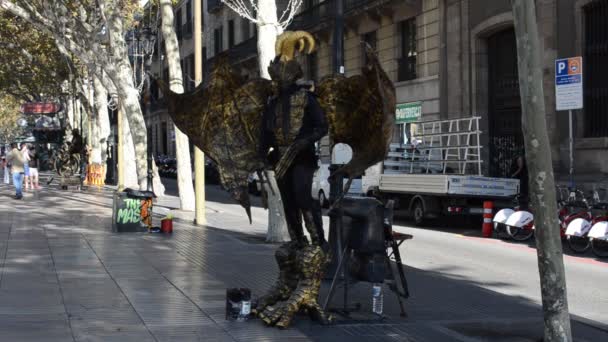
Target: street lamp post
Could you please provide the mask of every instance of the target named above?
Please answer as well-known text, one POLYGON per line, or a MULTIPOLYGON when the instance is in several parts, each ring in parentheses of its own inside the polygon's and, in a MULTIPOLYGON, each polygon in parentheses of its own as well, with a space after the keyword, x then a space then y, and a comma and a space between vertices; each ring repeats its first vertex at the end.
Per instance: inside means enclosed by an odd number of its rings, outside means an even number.
MULTIPOLYGON (((141 58, 144 67, 145 73, 141 75, 140 74, 142 82, 147 77, 146 88, 147 96, 144 97, 145 103, 146 113, 149 113, 150 99, 150 82, 147 76, 149 74, 151 66, 151 57, 154 52, 154 48, 156 43, 156 35, 150 27, 148 26, 141 29, 135 28, 127 38, 127 42, 130 47, 129 51, 132 59, 133 66, 137 72, 137 63, 139 58, 141 58)), ((151 135, 148 133, 147 146, 147 191, 153 192, 153 170, 152 166, 153 158, 151 146, 151 135)), ((136 83, 138 75, 136 71, 136 83)))

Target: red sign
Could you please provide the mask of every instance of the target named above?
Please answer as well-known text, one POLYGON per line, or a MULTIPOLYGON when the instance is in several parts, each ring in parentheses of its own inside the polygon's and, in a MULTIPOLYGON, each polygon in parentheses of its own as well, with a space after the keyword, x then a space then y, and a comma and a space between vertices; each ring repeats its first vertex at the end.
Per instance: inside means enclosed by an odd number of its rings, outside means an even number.
POLYGON ((60 104, 56 103, 44 102, 30 102, 21 105, 20 111, 24 114, 50 114, 57 113, 61 108, 60 104))

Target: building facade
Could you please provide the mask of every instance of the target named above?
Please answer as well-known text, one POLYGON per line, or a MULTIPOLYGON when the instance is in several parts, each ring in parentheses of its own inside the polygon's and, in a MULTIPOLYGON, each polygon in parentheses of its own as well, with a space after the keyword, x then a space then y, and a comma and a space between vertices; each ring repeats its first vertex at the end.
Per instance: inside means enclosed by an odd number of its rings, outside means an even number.
MULTIPOLYGON (((358 74, 365 63, 362 41, 374 47, 384 68, 395 84, 398 105, 414 104, 420 107, 422 121, 481 116, 484 174, 492 176, 508 176, 508 168, 517 150, 523 146, 516 46, 510 0, 485 1, 481 0, 342 0, 344 5, 344 52, 343 71, 347 77, 358 74)), ((537 0, 537 8, 543 55, 543 68, 547 123, 555 171, 559 178, 566 176, 568 171, 568 113, 555 111, 554 59, 577 56, 584 56, 584 109, 575 111, 575 168, 578 179, 605 182, 608 176, 608 72, 604 62, 608 56, 608 20, 608 0, 537 0)), ((203 1, 204 23, 204 71, 208 71, 219 54, 227 55, 239 73, 254 78, 258 73, 256 39, 256 27, 232 11, 219 0, 203 1)), ((317 81, 341 68, 333 65, 333 30, 335 19, 335 0, 306 0, 288 29, 307 30, 315 36, 318 46, 312 55, 300 57, 307 79, 317 81)), ((186 82, 193 85, 193 54, 191 28, 192 1, 181 1, 176 8, 176 26, 181 29, 180 49, 186 82)), ((175 146, 157 142, 167 137, 170 142, 172 125, 160 109, 151 120, 157 155, 175 146)), ((404 126, 399 125, 394 142, 402 142, 404 126)), ((324 139, 324 156, 328 155, 328 141, 324 139)), ((279 8, 285 4, 279 0, 279 8)))

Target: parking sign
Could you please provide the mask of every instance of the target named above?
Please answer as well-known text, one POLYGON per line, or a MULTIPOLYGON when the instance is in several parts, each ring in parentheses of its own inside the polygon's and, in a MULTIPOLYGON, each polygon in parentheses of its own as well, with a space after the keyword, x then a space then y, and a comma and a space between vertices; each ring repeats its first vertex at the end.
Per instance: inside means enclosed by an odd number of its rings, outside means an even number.
POLYGON ((583 109, 583 62, 582 57, 574 57, 572 58, 559 59, 555 61, 556 89, 556 108, 558 111, 565 110, 583 109))

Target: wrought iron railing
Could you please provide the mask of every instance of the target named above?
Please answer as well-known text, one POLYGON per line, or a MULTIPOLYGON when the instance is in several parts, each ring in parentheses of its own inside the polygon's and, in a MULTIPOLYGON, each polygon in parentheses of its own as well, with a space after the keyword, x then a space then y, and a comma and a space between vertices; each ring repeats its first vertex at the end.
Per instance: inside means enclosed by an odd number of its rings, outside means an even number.
POLYGON ((334 0, 326 0, 307 9, 302 12, 295 17, 290 25, 290 29, 295 30, 309 30, 314 27, 326 22, 330 21, 334 15, 334 10, 335 4, 334 0))
POLYGON ((226 57, 232 64, 237 64, 245 60, 255 56, 257 53, 257 38, 258 37, 254 36, 240 43, 225 51, 220 54, 213 57, 207 60, 204 66, 205 68, 205 72, 209 72, 213 66, 220 56, 226 57))

